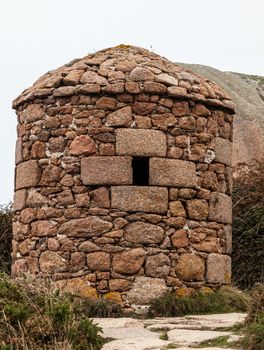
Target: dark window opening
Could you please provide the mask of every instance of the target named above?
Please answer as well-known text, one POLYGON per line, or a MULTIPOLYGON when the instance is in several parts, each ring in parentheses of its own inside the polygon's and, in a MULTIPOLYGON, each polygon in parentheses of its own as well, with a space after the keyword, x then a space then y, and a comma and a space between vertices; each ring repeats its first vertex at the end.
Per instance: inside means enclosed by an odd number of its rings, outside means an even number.
POLYGON ((133 185, 138 186, 148 186, 149 184, 149 158, 143 157, 133 157, 132 161, 133 177, 133 185))

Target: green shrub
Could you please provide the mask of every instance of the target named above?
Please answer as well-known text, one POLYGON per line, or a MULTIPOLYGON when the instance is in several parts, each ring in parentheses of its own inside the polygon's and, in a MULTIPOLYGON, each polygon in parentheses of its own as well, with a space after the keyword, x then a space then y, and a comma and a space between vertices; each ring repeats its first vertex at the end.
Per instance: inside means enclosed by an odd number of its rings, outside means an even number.
POLYGON ((247 172, 242 172, 238 178, 234 181, 233 202, 233 246, 232 261, 233 281, 238 288, 247 289, 252 288, 256 282, 264 282, 264 270, 263 266, 264 256, 264 195, 264 161, 249 167, 247 172))
POLYGON ((94 350, 101 349, 102 345, 104 344, 103 339, 99 334, 103 330, 95 324, 94 325, 93 321, 86 318, 84 318, 75 326, 77 327, 72 328, 70 332, 70 339, 71 341, 74 345, 74 349, 79 350, 94 350))
POLYGON ((92 317, 108 318, 110 317, 115 318, 123 316, 123 310, 121 305, 110 301, 104 300, 98 300, 100 301, 87 299, 83 301, 81 306, 82 308, 81 312, 82 312, 92 317))
POLYGON ((264 350, 264 284, 257 284, 253 290, 252 295, 252 301, 250 305, 248 316, 246 320, 246 325, 243 331, 244 335, 242 342, 243 348, 246 350, 264 350))
POLYGON ((52 285, 50 281, 41 280, 23 279, 12 281, 6 274, 0 273, 0 350, 38 350, 42 349, 49 350, 85 350, 99 350, 105 342, 101 335, 102 329, 90 320, 91 314, 88 313, 92 310, 93 316, 104 315, 112 316, 111 311, 115 312, 119 311, 119 307, 110 302, 98 303, 97 307, 95 301, 90 301, 74 295, 62 293, 52 285))
POLYGON ((170 293, 166 294, 162 297, 153 300, 150 306, 149 314, 152 318, 154 316, 171 317, 190 315, 222 313, 237 312, 243 312, 247 310, 249 302, 249 296, 231 288, 222 288, 216 292, 210 293, 197 292, 189 297, 182 297, 178 296, 174 293, 170 293))
POLYGON ((12 239, 12 218, 13 214, 11 208, 11 204, 7 204, 9 205, 4 205, 0 206, 0 271, 8 273, 10 273, 11 265, 11 261, 12 239))

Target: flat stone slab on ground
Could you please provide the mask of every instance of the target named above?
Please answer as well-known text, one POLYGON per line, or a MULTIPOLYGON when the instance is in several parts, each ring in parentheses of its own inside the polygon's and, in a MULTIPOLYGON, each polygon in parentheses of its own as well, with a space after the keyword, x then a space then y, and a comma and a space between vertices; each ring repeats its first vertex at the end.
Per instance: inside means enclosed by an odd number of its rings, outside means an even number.
POLYGON ((115 340, 111 342, 104 345, 102 349, 103 350, 156 350, 167 349, 167 345, 171 342, 161 340, 159 339, 151 339, 147 338, 149 339, 129 339, 115 340))
POLYGON ((247 315, 243 313, 230 313, 228 314, 200 315, 196 315, 181 317, 158 317, 154 319, 148 320, 143 321, 145 326, 150 330, 166 328, 170 330, 173 329, 202 329, 215 330, 220 328, 233 327, 236 323, 240 323, 244 321, 247 315))
MULTIPOLYGON (((230 335, 230 340, 233 340, 232 332, 219 331, 225 327, 232 327, 234 324, 243 322, 247 314, 237 313, 230 314, 202 315, 179 317, 161 317, 153 319, 115 318, 95 318, 94 322, 98 324, 103 330, 103 337, 113 339, 103 346, 102 350, 166 350, 174 343, 178 350, 191 350, 190 344, 198 344, 203 341, 219 337, 220 336, 230 335), (159 339, 162 334, 168 330, 168 340, 159 339), (213 329, 220 329, 217 331, 213 331, 213 329)), ((203 350, 222 350, 221 348, 212 347, 200 349, 203 350)), ((229 349, 225 348, 225 350, 236 350, 234 349, 229 349)))
MULTIPOLYGON (((199 348, 199 350, 223 350, 223 348, 215 347, 208 347, 204 348, 199 348)), ((188 347, 177 347, 176 350, 194 350, 194 348, 188 347)), ((239 349, 229 348, 224 348, 224 350, 237 350, 239 349)), ((167 348, 163 349, 165 350, 167 348)), ((163 350, 162 348, 161 350, 163 350)))
POLYGON ((171 330, 167 333, 169 342, 174 342, 179 345, 189 345, 198 344, 202 342, 223 336, 228 336, 232 334, 231 332, 227 332, 211 331, 206 330, 204 331, 200 330, 174 329, 172 330, 171 330))
POLYGON ((103 328, 103 337, 107 338, 111 338, 115 340, 108 343, 103 346, 102 350, 145 350, 149 349, 158 350, 164 345, 170 344, 168 343, 170 342, 159 339, 160 335, 159 333, 153 332, 144 327, 143 321, 131 318, 115 318, 103 319, 97 318, 93 321, 103 328))

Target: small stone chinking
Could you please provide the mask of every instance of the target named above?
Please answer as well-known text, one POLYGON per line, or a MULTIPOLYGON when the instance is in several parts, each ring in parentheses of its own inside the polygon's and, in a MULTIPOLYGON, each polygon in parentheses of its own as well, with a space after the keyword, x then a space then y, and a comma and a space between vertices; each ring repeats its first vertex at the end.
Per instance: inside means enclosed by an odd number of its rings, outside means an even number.
POLYGON ((230 283, 231 223, 231 199, 232 175, 231 171, 232 131, 234 107, 228 96, 215 84, 194 74, 147 50, 131 46, 121 45, 73 61, 58 69, 47 73, 13 102, 18 118, 18 134, 16 150, 16 187, 14 199, 13 246, 13 260, 12 273, 14 277, 27 273, 37 276, 53 278, 62 289, 77 292, 88 297, 113 300, 127 306, 134 304, 148 304, 150 300, 170 290, 187 287, 198 289, 204 286, 217 286, 230 283), (137 160, 145 162, 147 169, 143 185, 138 185, 134 172, 137 160))

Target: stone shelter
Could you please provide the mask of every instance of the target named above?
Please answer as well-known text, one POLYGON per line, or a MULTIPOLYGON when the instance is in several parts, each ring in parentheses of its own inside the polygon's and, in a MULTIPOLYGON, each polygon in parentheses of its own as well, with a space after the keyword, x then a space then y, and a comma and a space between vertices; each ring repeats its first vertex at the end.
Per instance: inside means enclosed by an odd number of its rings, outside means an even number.
POLYGON ((232 130, 234 107, 228 96, 215 84, 147 50, 131 46, 121 45, 103 50, 71 62, 60 68, 47 73, 21 94, 13 103, 18 117, 13 234, 13 260, 12 273, 14 277, 26 273, 42 277, 52 277, 61 288, 97 298, 114 300, 126 306, 144 304, 168 290, 188 291, 206 286, 215 287, 231 282, 231 237, 232 205, 231 198, 232 174, 231 170, 232 130))

